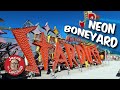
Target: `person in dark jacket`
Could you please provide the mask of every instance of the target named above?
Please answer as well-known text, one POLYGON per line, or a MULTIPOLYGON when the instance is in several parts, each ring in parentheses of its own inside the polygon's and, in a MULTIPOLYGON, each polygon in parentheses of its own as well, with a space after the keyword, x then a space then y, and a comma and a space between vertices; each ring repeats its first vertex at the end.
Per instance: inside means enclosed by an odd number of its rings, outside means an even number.
POLYGON ((118 72, 116 75, 118 77, 120 77, 120 68, 118 72))
POLYGON ((48 67, 47 74, 50 74, 51 73, 51 69, 50 71, 51 67, 50 65, 52 61, 50 54, 49 56, 48 63, 48 67))

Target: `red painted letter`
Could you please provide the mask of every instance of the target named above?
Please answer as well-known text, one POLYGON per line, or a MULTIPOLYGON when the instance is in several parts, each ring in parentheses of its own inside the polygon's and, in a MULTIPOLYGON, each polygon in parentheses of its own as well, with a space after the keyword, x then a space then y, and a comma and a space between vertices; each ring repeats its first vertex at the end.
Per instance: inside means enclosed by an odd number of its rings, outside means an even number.
POLYGON ((69 44, 65 44, 66 54, 67 52, 69 63, 70 63, 70 67, 74 67, 73 66, 72 60, 74 62, 77 67, 78 65, 78 64, 76 60, 75 59, 75 50, 73 46, 69 44))
POLYGON ((83 47, 82 49, 81 45, 75 45, 76 50, 78 55, 79 61, 80 59, 80 64, 84 64, 86 59, 85 57, 85 53, 83 47))
POLYGON ((98 51, 96 46, 94 45, 95 46, 91 46, 91 52, 96 61, 97 64, 101 64, 101 59, 99 53, 99 51, 98 51))
POLYGON ((18 28, 12 29, 12 33, 14 34, 15 38, 23 52, 28 61, 29 64, 30 65, 26 67, 26 71, 31 71, 37 73, 39 73, 39 71, 35 61, 34 56, 33 54, 30 46, 26 35, 27 35, 27 33, 31 32, 31 31, 36 29, 36 27, 34 26, 32 27, 22 28, 18 28))
POLYGON ((42 31, 40 39, 42 41, 38 42, 34 42, 33 44, 39 46, 40 46, 40 51, 42 56, 42 60, 44 65, 44 70, 48 70, 48 51, 49 49, 52 45, 46 42, 46 39, 44 33, 42 31))
POLYGON ((60 46, 59 42, 56 43, 56 48, 54 54, 54 61, 55 61, 53 65, 53 72, 56 67, 58 63, 62 63, 65 62, 66 66, 69 67, 66 57, 65 57, 61 47, 60 46))

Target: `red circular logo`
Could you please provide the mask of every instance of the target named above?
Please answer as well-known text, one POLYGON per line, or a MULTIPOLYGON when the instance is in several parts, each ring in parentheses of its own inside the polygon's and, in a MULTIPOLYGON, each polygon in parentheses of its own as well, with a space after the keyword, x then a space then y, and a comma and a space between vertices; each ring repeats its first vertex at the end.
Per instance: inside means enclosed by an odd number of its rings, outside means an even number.
POLYGON ((8 58, 6 60, 4 64, 4 69, 5 67, 6 72, 13 76, 15 76, 19 75, 23 72, 25 68, 25 64, 24 61, 20 56, 16 55, 13 55, 8 58))

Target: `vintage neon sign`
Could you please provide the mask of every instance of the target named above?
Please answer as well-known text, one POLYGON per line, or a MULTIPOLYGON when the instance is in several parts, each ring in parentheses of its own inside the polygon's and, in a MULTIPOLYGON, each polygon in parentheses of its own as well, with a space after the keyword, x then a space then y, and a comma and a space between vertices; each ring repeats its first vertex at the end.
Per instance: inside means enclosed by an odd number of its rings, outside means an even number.
MULTIPOLYGON (((94 55, 98 64, 101 64, 101 61, 98 50, 97 50, 96 46, 95 46, 91 48, 91 46, 81 45, 75 45, 74 47, 69 44, 64 44, 68 57, 68 60, 67 60, 61 47, 59 41, 57 41, 55 49, 54 56, 53 61, 54 59, 53 67, 53 71, 54 71, 58 63, 62 63, 64 62, 67 67, 72 67, 74 62, 77 67, 78 65, 78 64, 75 59, 74 57, 75 55, 74 50, 75 52, 75 48, 76 49, 78 56, 79 59, 81 64, 84 64, 85 62, 85 60, 87 60, 91 63, 93 63, 92 59, 92 55, 94 55)), ((12 31, 19 45, 22 50, 28 61, 29 66, 26 66, 26 71, 31 71, 35 73, 39 73, 32 51, 30 48, 30 46, 26 35, 28 35, 26 34, 34 30, 35 30, 36 26, 31 26, 33 27, 19 28, 12 29, 12 31)), ((44 70, 47 70, 48 68, 48 51, 49 49, 52 45, 47 42, 44 34, 43 32, 40 38, 40 42, 35 41, 33 44, 40 47, 40 51, 42 56, 42 60, 44 65, 44 70)))
POLYGON ((27 37, 27 33, 31 32, 31 31, 35 30, 36 26, 32 26, 34 27, 19 28, 12 29, 12 33, 13 33, 18 44, 22 50, 28 61, 29 65, 27 66, 26 66, 25 70, 27 71, 31 71, 36 73, 40 73, 39 72, 38 68, 35 62, 34 56, 30 47, 27 37))

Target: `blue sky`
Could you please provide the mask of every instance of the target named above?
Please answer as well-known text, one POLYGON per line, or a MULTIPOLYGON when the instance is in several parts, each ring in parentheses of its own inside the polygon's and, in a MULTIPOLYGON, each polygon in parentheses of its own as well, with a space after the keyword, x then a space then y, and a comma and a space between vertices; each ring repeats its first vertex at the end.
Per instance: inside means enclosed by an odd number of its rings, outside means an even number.
MULTIPOLYGON (((75 11, 0 11, 0 17, 4 19, 5 21, 6 22, 2 22, 1 21, 0 26, 3 26, 15 28, 23 27, 23 25, 26 20, 30 20, 33 24, 36 24, 38 21, 40 24, 40 26, 44 26, 47 21, 51 29, 52 28, 53 30, 54 26, 57 26, 57 28, 60 32, 60 33, 64 38, 66 34, 65 34, 63 30, 65 25, 68 24, 75 25, 79 25, 79 20, 83 20, 83 12, 81 11, 73 12, 75 11)), ((3 35, 5 36, 14 37, 11 35, 13 34, 9 32, 7 35, 3 35)))
MULTIPOLYGON (((23 25, 26 20, 30 20, 33 24, 36 24, 38 21, 40 24, 40 26, 44 26, 46 22, 48 22, 51 29, 52 28, 53 30, 54 26, 57 26, 58 30, 59 30, 61 35, 62 35, 64 38, 66 34, 65 34, 63 30, 65 25, 70 24, 68 25, 73 25, 78 26, 79 24, 79 20, 83 20, 84 19, 83 15, 83 11, 0 11, 0 18, 2 18, 6 21, 5 22, 1 22, 0 25, 1 26, 16 28, 23 27, 23 25)), ((119 22, 120 20, 120 11, 93 11, 97 14, 103 19, 108 21, 112 19, 113 20, 116 22, 119 22)), ((11 32, 7 31, 5 31, 9 33, 8 34, 3 36, 7 37, 5 36, 13 38, 13 36, 11 32)))
MULTIPOLYGON (((48 22, 50 27, 51 28, 53 29, 55 25, 59 31, 62 37, 66 37, 66 34, 64 32, 64 26, 68 24, 69 25, 73 26, 73 25, 78 27, 79 25, 79 20, 83 20, 84 19, 83 12, 84 11, 0 11, 0 18, 2 18, 6 21, 4 22, 0 22, 0 26, 10 27, 14 28, 18 28, 23 27, 23 23, 24 24, 26 20, 30 20, 33 24, 35 24, 39 22, 40 24, 40 26, 44 26, 46 22, 48 22)), ((110 22, 114 22, 117 23, 119 28, 120 28, 120 11, 92 11, 95 13, 99 15, 101 20, 104 21, 110 22)), ((9 34, 2 36, 5 37, 14 38, 14 37, 11 32, 6 30, 6 32, 9 34)), ((119 36, 120 30, 117 30, 117 36, 119 39, 120 42, 120 38, 119 36)), ((116 50, 120 49, 120 45, 119 48, 116 50)))

